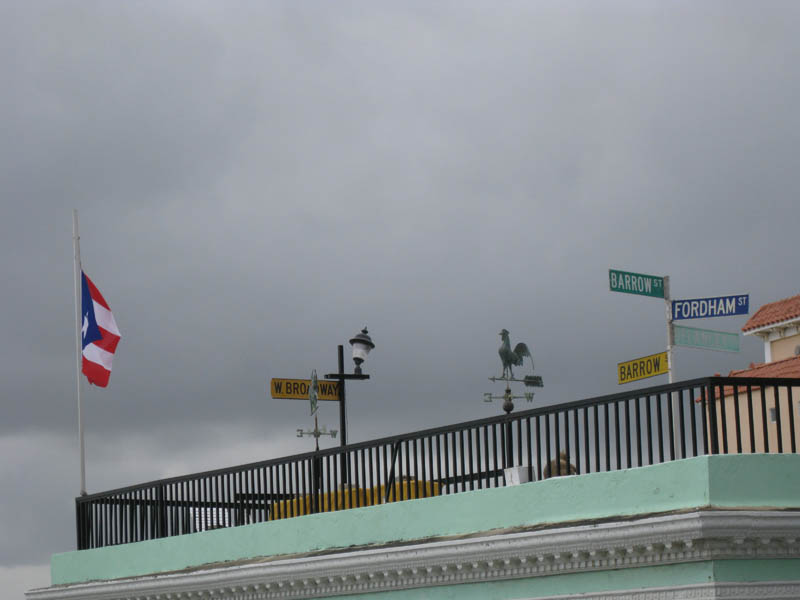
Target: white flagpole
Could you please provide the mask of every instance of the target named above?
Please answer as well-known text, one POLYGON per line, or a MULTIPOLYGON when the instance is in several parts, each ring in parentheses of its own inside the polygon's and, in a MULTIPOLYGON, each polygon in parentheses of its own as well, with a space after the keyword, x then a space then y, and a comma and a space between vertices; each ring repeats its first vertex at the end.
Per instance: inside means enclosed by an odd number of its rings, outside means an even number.
POLYGON ((85 474, 85 463, 84 440, 81 397, 82 381, 81 373, 82 359, 82 317, 81 294, 82 286, 81 282, 80 239, 78 225, 78 211, 74 208, 73 216, 74 275, 76 332, 76 368, 77 390, 78 424, 78 429, 80 452, 80 495, 86 495, 85 474))

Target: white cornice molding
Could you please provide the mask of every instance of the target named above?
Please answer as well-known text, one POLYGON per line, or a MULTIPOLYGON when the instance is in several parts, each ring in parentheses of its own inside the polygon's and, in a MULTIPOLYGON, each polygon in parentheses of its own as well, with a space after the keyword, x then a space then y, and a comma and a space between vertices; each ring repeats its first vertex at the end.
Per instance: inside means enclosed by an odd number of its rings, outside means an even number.
POLYGON ((766 340, 771 342, 789 338, 794 336, 800 333, 800 328, 796 325, 792 326, 785 326, 766 333, 767 337, 766 340))
POLYGON ((800 511, 721 511, 713 510, 660 516, 649 518, 513 532, 498 532, 488 535, 272 560, 254 560, 231 566, 217 565, 207 568, 108 581, 58 586, 27 592, 27 600, 267 600, 283 598, 309 598, 530 577, 731 558, 800 558, 800 511))
POLYGON ((793 317, 783 321, 766 325, 746 331, 743 331, 743 335, 754 335, 765 336, 772 332, 793 327, 800 327, 800 317, 793 317))
POLYGON ((800 597, 800 582, 792 581, 775 581, 777 582, 755 583, 750 582, 740 583, 721 582, 670 587, 664 587, 630 590, 616 590, 607 592, 528 598, 523 600, 682 600, 795 600, 800 597))

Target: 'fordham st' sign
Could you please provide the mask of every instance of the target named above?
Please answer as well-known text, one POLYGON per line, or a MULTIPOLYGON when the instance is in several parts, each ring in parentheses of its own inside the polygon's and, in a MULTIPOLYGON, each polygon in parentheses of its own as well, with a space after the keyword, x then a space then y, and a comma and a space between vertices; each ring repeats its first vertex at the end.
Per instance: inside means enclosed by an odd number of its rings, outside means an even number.
POLYGON ((677 300, 672 300, 672 319, 677 320, 742 315, 749 314, 749 294, 695 299, 677 300))
POLYGON ((611 291, 664 298, 664 281, 663 277, 609 269, 609 283, 611 291))

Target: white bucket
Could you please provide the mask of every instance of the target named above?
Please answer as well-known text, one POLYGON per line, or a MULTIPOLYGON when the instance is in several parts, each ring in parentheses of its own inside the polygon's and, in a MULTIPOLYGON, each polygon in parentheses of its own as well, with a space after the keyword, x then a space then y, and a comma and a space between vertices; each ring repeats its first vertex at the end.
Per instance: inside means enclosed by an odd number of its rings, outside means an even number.
POLYGON ((506 486, 518 485, 520 484, 529 482, 529 468, 525 466, 516 466, 504 469, 504 474, 506 486))

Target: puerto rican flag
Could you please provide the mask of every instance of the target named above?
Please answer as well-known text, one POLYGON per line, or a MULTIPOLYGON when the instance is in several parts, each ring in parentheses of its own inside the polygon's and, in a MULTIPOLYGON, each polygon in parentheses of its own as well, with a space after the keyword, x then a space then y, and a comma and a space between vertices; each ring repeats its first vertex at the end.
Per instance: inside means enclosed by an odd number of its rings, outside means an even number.
POLYGON ((90 383, 102 387, 107 387, 112 367, 113 357, 121 336, 109 306, 98 289, 82 270, 81 275, 82 285, 82 370, 90 383))

